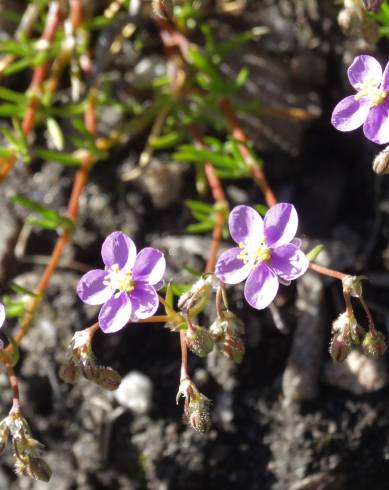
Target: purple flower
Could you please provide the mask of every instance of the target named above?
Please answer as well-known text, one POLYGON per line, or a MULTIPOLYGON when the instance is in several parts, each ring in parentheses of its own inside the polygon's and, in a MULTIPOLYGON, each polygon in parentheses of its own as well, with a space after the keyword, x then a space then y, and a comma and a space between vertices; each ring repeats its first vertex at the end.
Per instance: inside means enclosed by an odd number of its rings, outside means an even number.
POLYGON ((243 281, 247 278, 244 291, 245 298, 252 307, 258 309, 266 308, 273 300, 278 291, 279 283, 286 284, 302 275, 308 269, 309 261, 300 248, 299 240, 294 239, 298 225, 298 218, 297 213, 293 205, 286 203, 280 203, 270 208, 263 219, 253 208, 243 205, 235 207, 230 214, 229 221, 229 227, 232 239, 240 246, 228 250, 221 255, 216 265, 215 274, 222 281, 229 284, 236 284, 243 281))
POLYGON ((149 247, 143 249, 137 254, 134 242, 124 233, 116 231, 110 234, 105 240, 102 246, 102 258, 105 266, 104 270, 100 269, 92 270, 82 276, 77 286, 77 293, 81 300, 90 305, 96 305, 103 304, 98 319, 101 329, 106 333, 112 333, 121 329, 130 321, 136 321, 153 316, 159 305, 159 300, 156 292, 163 284, 162 279, 166 265, 163 253, 156 249, 149 247))
POLYGON ((363 125, 363 130, 366 138, 378 144, 385 144, 389 142, 389 62, 386 66, 384 73, 378 61, 374 57, 367 55, 361 55, 356 57, 348 69, 348 77, 351 84, 358 92, 354 95, 348 96, 340 101, 336 106, 333 112, 331 121, 334 127, 341 131, 351 131, 363 125))

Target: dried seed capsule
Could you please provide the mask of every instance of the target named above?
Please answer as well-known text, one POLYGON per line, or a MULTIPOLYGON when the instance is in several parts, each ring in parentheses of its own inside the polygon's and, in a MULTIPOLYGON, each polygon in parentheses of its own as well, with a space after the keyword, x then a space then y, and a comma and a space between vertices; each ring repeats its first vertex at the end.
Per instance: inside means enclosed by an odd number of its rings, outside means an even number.
POLYGON ((65 382, 67 383, 74 384, 79 376, 79 372, 74 362, 70 361, 62 366, 61 366, 59 374, 61 379, 65 382))
POLYGON ((245 352, 245 346, 241 338, 237 336, 233 336, 227 335, 223 344, 223 352, 225 356, 231 360, 236 363, 241 363, 243 359, 245 352))
POLYGON ((52 473, 51 469, 44 459, 40 458, 30 458, 28 466, 28 475, 32 478, 36 480, 40 480, 46 482, 50 480, 52 473))
POLYGON ((388 146, 383 150, 374 158, 373 163, 373 171, 379 175, 383 175, 389 173, 389 146, 388 146))

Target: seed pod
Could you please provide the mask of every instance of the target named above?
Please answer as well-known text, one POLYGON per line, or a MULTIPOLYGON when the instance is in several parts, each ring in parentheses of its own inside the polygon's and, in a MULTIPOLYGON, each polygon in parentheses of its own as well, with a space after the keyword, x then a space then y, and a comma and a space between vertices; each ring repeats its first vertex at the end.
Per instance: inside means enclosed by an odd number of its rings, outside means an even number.
POLYGON ((332 339, 330 345, 329 352, 333 360, 340 363, 345 361, 351 349, 351 345, 349 341, 341 334, 335 334, 332 339))
POLYGON ((384 335, 378 331, 371 332, 371 331, 366 334, 362 344, 362 347, 365 353, 371 356, 375 357, 382 356, 386 349, 386 343, 384 335))
POLYGON ((186 338, 186 342, 189 349, 195 354, 200 357, 204 357, 208 354, 213 350, 214 344, 211 334, 205 328, 195 325, 194 325, 187 329, 186 338))
POLYGON ((211 421, 209 409, 210 401, 204 396, 200 394, 199 398, 194 401, 190 401, 188 405, 186 414, 189 425, 195 430, 202 433, 205 433, 209 431, 211 426, 211 421))
POLYGON ((79 372, 74 362, 70 361, 62 366, 61 366, 59 374, 61 379, 66 383, 74 384, 79 376, 79 372))
POLYGON ((118 372, 113 369, 109 367, 99 367, 94 382, 104 389, 111 391, 115 391, 119 386, 121 382, 121 377, 118 372))
POLYGON ((98 367, 97 366, 94 358, 93 355, 86 355, 80 358, 79 367, 82 374, 87 380, 94 380, 96 376, 98 371, 98 367))
POLYGON ((239 364, 242 362, 245 352, 245 346, 241 338, 237 336, 233 336, 227 335, 223 344, 223 352, 226 357, 230 359, 234 362, 239 364))

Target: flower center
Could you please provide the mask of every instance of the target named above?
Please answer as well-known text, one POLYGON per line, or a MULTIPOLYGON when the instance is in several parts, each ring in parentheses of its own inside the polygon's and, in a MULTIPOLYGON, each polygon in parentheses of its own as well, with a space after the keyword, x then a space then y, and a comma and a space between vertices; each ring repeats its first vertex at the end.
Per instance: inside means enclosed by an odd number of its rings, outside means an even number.
POLYGON ((379 83, 375 80, 371 78, 366 78, 363 82, 356 85, 358 92, 355 96, 355 100, 358 100, 365 96, 369 100, 371 108, 382 104, 385 100, 388 94, 389 93, 378 87, 379 83))
POLYGON ((271 257, 271 251, 265 244, 265 238, 263 238, 260 244, 253 243, 252 239, 248 238, 245 243, 241 242, 239 246, 242 250, 237 257, 242 260, 245 264, 252 263, 252 269, 255 269, 260 263, 269 261, 271 257))
POLYGON ((124 271, 120 269, 118 264, 113 264, 111 268, 107 270, 107 274, 104 279, 103 284, 107 286, 114 291, 119 291, 120 293, 133 291, 135 287, 135 283, 132 279, 133 275, 132 271, 124 271))

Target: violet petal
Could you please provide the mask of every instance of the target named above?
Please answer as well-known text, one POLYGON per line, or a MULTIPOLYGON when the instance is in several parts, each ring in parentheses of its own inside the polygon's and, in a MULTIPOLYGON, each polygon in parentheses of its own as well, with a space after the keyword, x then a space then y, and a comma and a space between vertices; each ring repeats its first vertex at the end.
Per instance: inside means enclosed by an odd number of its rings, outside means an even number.
POLYGON ((132 305, 130 299, 126 293, 123 293, 117 296, 114 296, 103 305, 99 314, 98 321, 101 329, 106 333, 113 333, 122 329, 130 320, 132 311, 132 305))
POLYGON ((386 90, 384 91, 389 91, 389 63, 388 61, 384 70, 382 82, 382 89, 386 90))
POLYGON ((5 320, 6 315, 5 314, 5 308, 3 304, 1 302, 0 305, 0 328, 1 328, 5 320))
POLYGON ((292 244, 287 244, 275 249, 272 253, 271 259, 269 266, 274 270, 278 277, 285 281, 290 281, 296 279, 306 272, 309 266, 309 262, 306 256, 299 248, 292 244))
POLYGON ((286 203, 278 203, 269 209, 264 218, 264 232, 266 239, 266 244, 273 249, 290 242, 294 237, 297 231, 298 225, 298 218, 296 210, 292 204, 286 203))
POLYGON ((229 249, 220 255, 215 268, 215 275, 222 281, 228 284, 235 284, 239 283, 243 281, 247 278, 250 273, 252 269, 252 263, 245 264, 242 259, 238 258, 238 256, 242 251, 239 247, 229 249))
POLYGON ((369 114, 364 124, 363 129, 365 136, 370 140, 377 144, 385 144, 389 142, 389 101, 385 101, 385 103, 374 107, 370 110, 369 114))
POLYGON ((259 213, 249 206, 243 205, 235 206, 229 215, 229 228, 232 239, 238 244, 242 242, 246 242, 249 238, 254 243, 260 243, 263 237, 263 221, 259 213))
POLYGON ((262 263, 250 274, 245 284, 244 293, 246 300, 253 308, 260 310, 266 308, 274 299, 278 291, 279 283, 276 275, 266 264, 262 263))
POLYGON ((141 283, 137 283, 135 289, 129 294, 132 304, 133 309, 131 319, 135 321, 148 318, 154 315, 157 310, 159 305, 159 301, 158 296, 154 288, 147 284, 141 283))
POLYGON ((96 269, 88 272, 82 276, 77 285, 77 293, 80 299, 85 303, 91 305, 97 305, 102 304, 109 300, 113 295, 114 291, 103 283, 107 273, 106 271, 100 269, 96 269))
POLYGON ((360 55, 355 58, 353 62, 349 67, 347 71, 349 80, 351 84, 354 88, 358 90, 358 84, 363 83, 367 79, 375 81, 377 86, 381 83, 382 77, 382 68, 378 61, 373 57, 369 55, 360 55))
POLYGON ((136 254, 136 248, 134 242, 125 234, 119 231, 116 231, 107 236, 107 237, 103 243, 102 248, 102 256, 105 266, 110 267, 116 264, 119 266, 119 269, 131 269, 134 265, 136 254))
POLYGON ((345 132, 355 130, 363 124, 368 116, 370 108, 369 106, 369 102, 366 98, 362 98, 356 101, 355 96, 348 96, 340 101, 335 107, 332 114, 331 121, 332 124, 337 130, 345 132))
POLYGON ((148 283, 152 285, 156 284, 162 280, 166 267, 166 261, 163 253, 159 250, 151 247, 148 247, 141 250, 136 257, 133 272, 133 276, 134 280, 148 283))

